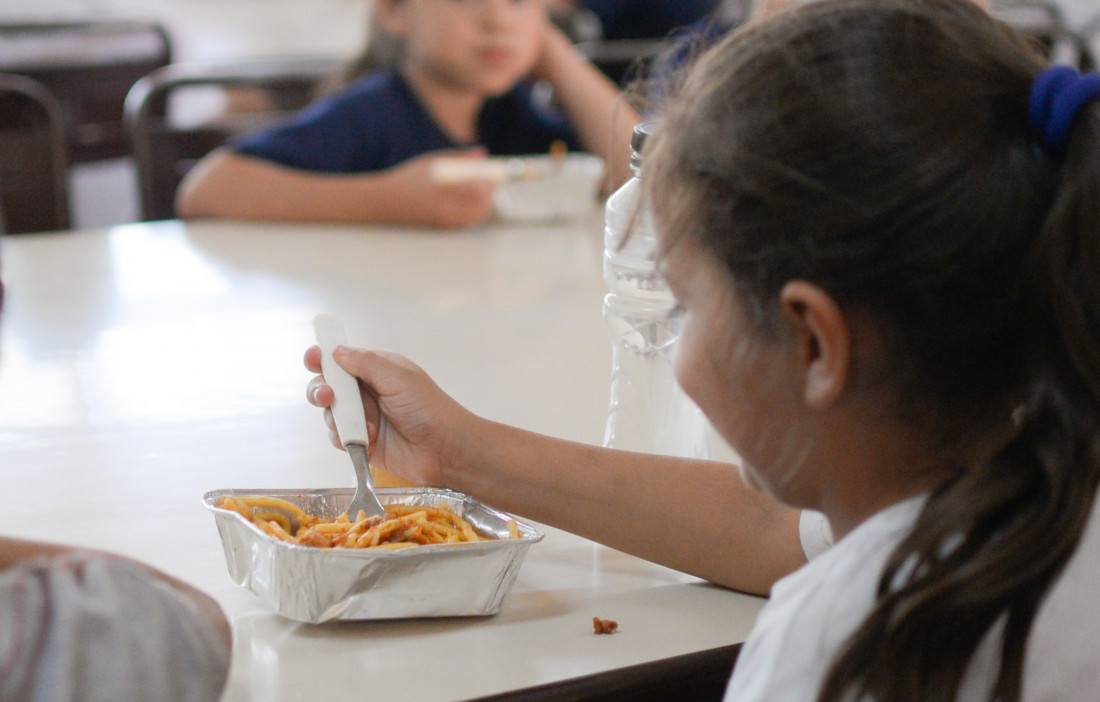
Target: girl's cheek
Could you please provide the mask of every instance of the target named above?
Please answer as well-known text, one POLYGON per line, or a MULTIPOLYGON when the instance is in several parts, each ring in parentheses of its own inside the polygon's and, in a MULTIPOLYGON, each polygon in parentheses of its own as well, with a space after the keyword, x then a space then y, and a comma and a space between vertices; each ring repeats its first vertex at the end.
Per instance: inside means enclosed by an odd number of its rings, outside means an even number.
POLYGON ((694 328, 689 319, 683 328, 683 332, 677 346, 674 365, 674 370, 677 381, 683 390, 692 400, 701 405, 704 399, 700 396, 698 388, 705 385, 705 379, 700 376, 705 375, 704 366, 704 359, 698 354, 699 346, 693 332, 694 328))

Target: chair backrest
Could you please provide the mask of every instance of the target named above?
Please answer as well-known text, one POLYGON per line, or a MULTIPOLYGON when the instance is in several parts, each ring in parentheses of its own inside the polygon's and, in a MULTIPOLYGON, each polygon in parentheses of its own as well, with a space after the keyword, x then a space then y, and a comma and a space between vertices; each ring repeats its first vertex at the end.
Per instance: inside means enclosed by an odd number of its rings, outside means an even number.
POLYGON ((174 64, 155 70, 138 81, 127 96, 124 108, 124 119, 137 172, 141 217, 145 221, 173 218, 175 194, 181 180, 199 159, 230 138, 284 119, 314 99, 320 86, 344 66, 344 59, 330 58, 296 57, 227 62, 207 65, 174 64), (187 88, 215 87, 231 91, 260 93, 265 107, 252 111, 237 111, 195 124, 182 123, 173 117, 170 98, 187 88))
POLYGON ((169 36, 158 23, 143 21, 103 20, 84 22, 66 22, 8 23, 0 24, 0 71, 28 76, 48 88, 59 99, 65 115, 69 162, 75 163, 128 156, 129 147, 123 127, 122 105, 129 88, 142 76, 171 61, 172 47, 169 36))
POLYGON ((0 233, 17 233, 60 230, 70 228, 70 213, 64 112, 61 104, 51 92, 33 79, 20 75, 0 73, 0 233))

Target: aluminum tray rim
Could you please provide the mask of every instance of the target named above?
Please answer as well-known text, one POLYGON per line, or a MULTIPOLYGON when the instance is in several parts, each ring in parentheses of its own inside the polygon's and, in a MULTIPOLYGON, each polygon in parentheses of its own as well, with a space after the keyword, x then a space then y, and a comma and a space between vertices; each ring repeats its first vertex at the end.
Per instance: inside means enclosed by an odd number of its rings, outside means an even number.
POLYGON ((450 550, 461 547, 463 551, 499 548, 501 543, 517 545, 521 543, 532 544, 541 541, 545 535, 542 531, 513 516, 491 507, 460 492, 444 488, 401 487, 397 488, 379 488, 375 491, 384 505, 388 503, 386 498, 413 495, 428 495, 456 500, 466 504, 473 504, 501 519, 514 519, 520 536, 512 539, 489 539, 485 541, 448 544, 423 544, 413 549, 322 548, 279 540, 266 533, 255 524, 236 511, 218 507, 215 502, 223 496, 266 496, 277 497, 334 494, 341 495, 346 492, 349 500, 355 491, 351 488, 225 488, 209 490, 202 495, 203 503, 211 512, 233 518, 259 536, 280 548, 323 553, 328 557, 363 559, 361 558, 403 558, 439 550, 450 550))

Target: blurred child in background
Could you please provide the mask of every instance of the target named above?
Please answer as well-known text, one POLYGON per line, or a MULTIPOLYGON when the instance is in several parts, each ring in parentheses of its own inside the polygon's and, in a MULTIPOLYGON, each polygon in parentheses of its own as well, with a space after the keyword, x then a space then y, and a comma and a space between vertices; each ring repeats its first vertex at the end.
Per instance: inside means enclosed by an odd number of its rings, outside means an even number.
POLYGON ((623 100, 617 87, 575 50, 569 40, 549 22, 545 0, 375 0, 372 21, 392 39, 396 48, 393 68, 370 73, 338 94, 314 104, 284 125, 243 138, 212 152, 195 167, 181 185, 176 205, 181 218, 210 216, 275 220, 367 222, 456 227, 483 223, 492 213, 495 182, 488 178, 443 183, 432 176, 431 161, 441 156, 481 159, 486 156, 546 153, 556 141, 604 157, 611 188, 628 177, 630 134, 639 114, 623 100), (532 80, 545 81, 553 90, 554 108, 533 88, 532 80))

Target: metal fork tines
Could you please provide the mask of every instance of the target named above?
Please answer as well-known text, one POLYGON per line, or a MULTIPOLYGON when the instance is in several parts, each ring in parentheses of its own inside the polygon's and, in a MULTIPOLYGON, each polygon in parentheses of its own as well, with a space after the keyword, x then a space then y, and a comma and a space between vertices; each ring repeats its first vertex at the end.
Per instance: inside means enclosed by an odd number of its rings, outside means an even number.
POLYGON ((356 491, 348 507, 347 516, 350 521, 356 521, 361 510, 369 518, 373 516, 385 516, 385 509, 379 500, 375 492, 367 455, 367 447, 357 443, 349 443, 345 448, 352 461, 357 483, 356 491))

